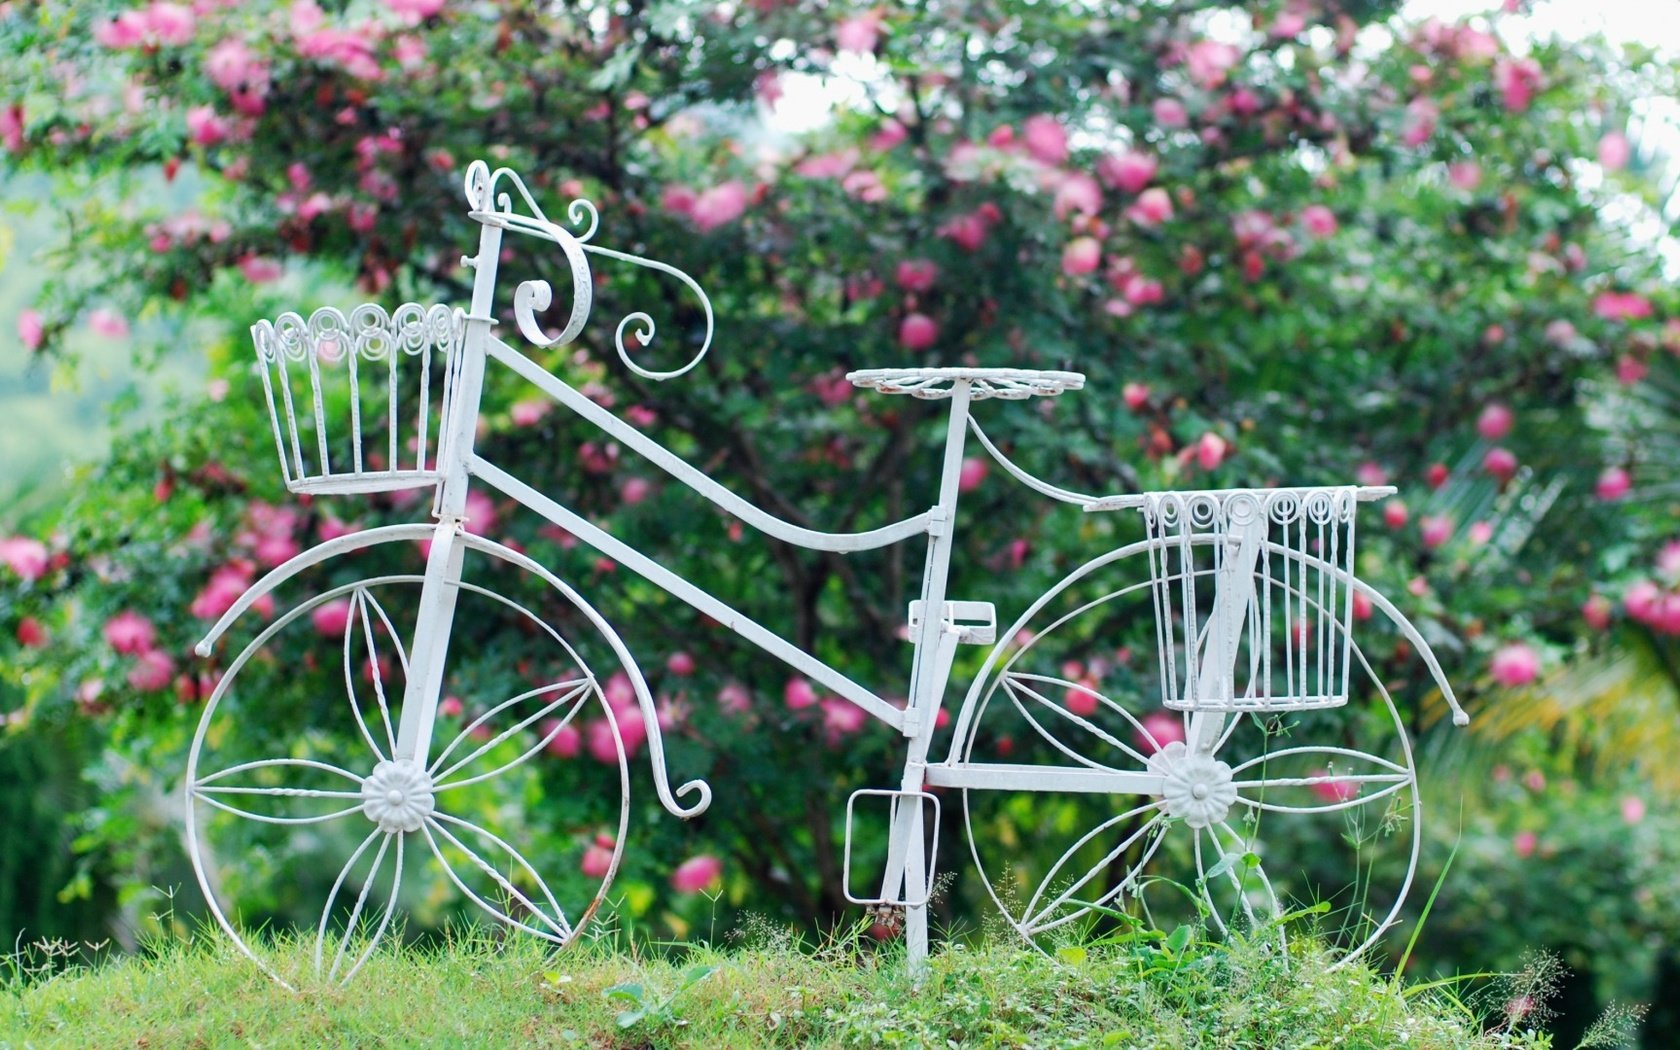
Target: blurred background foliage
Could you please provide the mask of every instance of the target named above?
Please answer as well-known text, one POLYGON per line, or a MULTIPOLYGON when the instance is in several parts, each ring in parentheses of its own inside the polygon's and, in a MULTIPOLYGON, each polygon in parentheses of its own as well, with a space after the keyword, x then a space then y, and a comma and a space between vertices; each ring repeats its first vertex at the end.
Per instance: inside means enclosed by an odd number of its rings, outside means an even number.
MULTIPOLYGON (((466 303, 460 256, 477 241, 458 188, 465 163, 479 156, 524 172, 551 213, 579 195, 601 208, 601 242, 682 266, 713 296, 719 341, 699 371, 657 388, 619 366, 605 320, 542 362, 762 506, 816 528, 866 529, 927 505, 941 425, 936 412, 844 388, 846 369, 916 364, 1080 367, 1087 390, 1053 402, 984 405, 981 421, 1019 463, 1060 485, 1091 491, 1386 480, 1399 495, 1364 514, 1360 570, 1425 631, 1477 722, 1457 735, 1392 639, 1365 642, 1415 738, 1431 823, 1420 882, 1451 868, 1411 965, 1439 973, 1513 967, 1526 947, 1558 948, 1579 974, 1560 1032, 1578 1031, 1603 999, 1659 1001, 1675 992, 1676 738, 1680 736, 1680 557, 1673 455, 1680 435, 1680 306, 1670 282, 1669 166, 1649 103, 1674 96, 1673 65, 1642 49, 1522 37, 1516 3, 1456 22, 1408 19, 1383 0, 1127 3, 523 3, 12 3, 0 5, 0 130, 7 205, 0 310, 29 366, 0 378, 8 420, 0 656, 3 938, 110 933, 129 946, 150 926, 191 921, 177 785, 198 711, 221 669, 190 648, 243 583, 326 534, 424 517, 425 504, 397 498, 291 500, 280 485, 244 329, 281 310, 373 300, 466 303), (89 442, 100 429, 48 380, 103 403, 117 390, 122 436, 64 484, 34 451, 69 423, 89 442)), ((819 927, 853 918, 838 890, 837 823, 846 791, 891 778, 895 739, 803 694, 804 684, 525 514, 488 506, 496 529, 585 590, 629 640, 665 707, 674 776, 707 776, 720 797, 699 822, 664 820, 635 762, 629 853, 614 890, 622 920, 682 936, 748 911, 819 927), (721 898, 678 892, 667 876, 696 855, 721 859, 721 898)), ((485 403, 487 455, 889 695, 909 670, 897 627, 917 577, 919 550, 840 560, 749 538, 505 374, 493 374, 485 403)), ((994 600, 1006 622, 1067 571, 1136 534, 1132 523, 1042 506, 993 469, 967 492, 954 595, 994 600)), ((532 851, 573 874, 606 824, 592 801, 602 769, 585 750, 507 788, 532 851)), ((603 318, 647 309, 661 325, 647 362, 687 360, 699 314, 678 285, 603 266, 596 289, 603 318)), ((541 675, 505 636, 464 640, 467 718, 541 675)), ((340 643, 304 628, 260 674, 269 696, 304 698, 340 643)), ((984 922, 985 888, 966 873, 938 905, 958 937, 984 922)), ((1066 817, 1046 798, 996 814, 994 831, 1030 850, 1033 830, 1066 817)), ((1093 675, 1130 676, 1122 650, 1148 651, 1140 623, 1093 675)), ((553 277, 555 261, 517 245, 507 274, 553 277)), ((252 746, 297 735, 278 700, 252 746)), ((943 857, 960 858, 959 820, 946 821, 943 857)), ((369 566, 339 565, 316 582, 341 584, 369 566)), ((1666 1046, 1676 1030, 1659 1016, 1647 1038, 1666 1046)))

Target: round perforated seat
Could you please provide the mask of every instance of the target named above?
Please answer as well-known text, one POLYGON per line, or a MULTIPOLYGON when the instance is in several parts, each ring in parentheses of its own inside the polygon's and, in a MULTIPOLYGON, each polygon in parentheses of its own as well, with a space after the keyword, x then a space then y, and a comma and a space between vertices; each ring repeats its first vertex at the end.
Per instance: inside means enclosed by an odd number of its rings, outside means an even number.
POLYGON ((888 394, 904 394, 930 400, 950 397, 957 380, 969 380, 972 400, 992 399, 1021 400, 1035 396, 1055 396, 1065 391, 1081 389, 1086 377, 1076 372, 999 368, 935 367, 861 370, 848 373, 845 378, 855 386, 888 394))

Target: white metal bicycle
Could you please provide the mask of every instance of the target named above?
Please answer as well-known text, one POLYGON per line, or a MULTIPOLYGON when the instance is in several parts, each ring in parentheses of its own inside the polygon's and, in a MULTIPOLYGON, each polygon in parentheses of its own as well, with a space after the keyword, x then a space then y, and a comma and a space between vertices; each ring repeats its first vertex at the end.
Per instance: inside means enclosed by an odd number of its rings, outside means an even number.
MULTIPOLYGON (((188 758, 185 787, 190 857, 215 919, 254 961, 240 898, 268 878, 284 891, 322 896, 313 965, 323 978, 348 982, 404 912, 435 906, 433 888, 448 884, 493 919, 558 944, 570 941, 602 902, 624 850, 630 791, 624 723, 640 720, 662 806, 684 818, 706 810, 712 790, 699 779, 671 789, 653 693, 620 635, 568 581, 513 546, 468 531, 469 492, 480 484, 529 509, 902 734, 905 755, 896 786, 858 792, 848 804, 846 896, 860 903, 903 908, 910 966, 925 959, 940 791, 961 791, 973 856, 1013 927, 1036 941, 1133 899, 1147 901, 1154 873, 1176 874, 1200 917, 1219 927, 1260 921, 1286 904, 1261 834, 1290 819, 1411 823, 1410 856, 1391 906, 1367 907, 1343 957, 1360 954, 1395 920, 1418 859, 1418 787, 1404 722, 1353 636, 1356 619, 1379 611, 1412 646, 1461 725, 1467 721, 1422 635, 1385 599, 1352 575, 1356 505, 1389 490, 1349 487, 1083 496, 1040 481, 1005 457, 970 413, 976 402, 1056 396, 1084 385, 1077 372, 922 367, 851 372, 855 386, 950 403, 937 500, 925 512, 863 533, 828 533, 795 526, 737 496, 495 335, 494 296, 504 233, 530 235, 557 246, 569 265, 573 303, 563 331, 549 335, 536 317, 554 301, 546 281, 519 282, 511 302, 520 333, 538 348, 576 339, 592 310, 592 255, 652 269, 686 284, 705 311, 705 338, 694 358, 670 372, 645 369, 627 352, 626 332, 651 342, 654 322, 641 312, 620 321, 614 338, 623 366, 648 379, 670 379, 694 368, 712 344, 712 309, 701 288, 679 269, 593 244, 598 218, 587 201, 569 205, 571 230, 548 219, 515 173, 474 162, 465 175, 470 214, 481 226, 470 309, 415 305, 282 315, 252 328, 283 476, 293 493, 338 494, 433 490, 433 522, 380 527, 333 538, 271 570, 220 618, 197 649, 205 657, 234 623, 299 574, 368 552, 426 546, 423 571, 356 577, 285 610, 233 656, 204 710, 188 758), (926 538, 925 576, 908 618, 914 657, 905 706, 898 706, 659 564, 481 454, 475 445, 485 371, 494 361, 744 523, 782 541, 818 551, 855 552, 926 538), (961 465, 970 432, 1007 473, 1042 495, 1095 512, 1141 511, 1147 537, 1098 556, 1062 580, 1000 633, 992 604, 947 598, 961 465), (510 841, 518 817, 484 787, 493 777, 518 777, 543 750, 572 749, 586 725, 594 754, 616 765, 616 830, 595 845, 594 890, 562 903, 536 864, 510 841), (293 711, 241 714, 279 700, 241 687, 284 631, 343 633, 329 663, 342 669, 345 695, 292 699, 293 711), (463 625, 495 622, 507 647, 485 658, 527 666, 537 685, 481 712, 443 741, 439 705, 473 673, 450 643, 463 625), (987 867, 986 833, 1018 792, 1052 793, 1065 802, 1049 829, 1068 845, 1045 869, 987 867), (885 801, 890 845, 878 893, 853 892, 850 819, 864 797, 885 801), (928 760, 958 645, 990 645, 990 653, 958 709, 948 758, 928 760), (1318 723, 1335 738, 1274 748, 1278 735, 1309 740, 1318 718, 1356 694, 1375 699, 1383 746, 1367 746, 1346 718, 1318 723), (1145 675, 1112 649, 1119 625, 1154 622, 1157 670, 1145 675), (442 871, 421 900, 405 873, 416 857, 442 871), (1049 745, 1050 763, 1008 761, 1029 735, 1049 745), (296 721, 296 736, 272 736, 283 715, 296 721)), ((578 799, 607 825, 612 802, 578 799)))

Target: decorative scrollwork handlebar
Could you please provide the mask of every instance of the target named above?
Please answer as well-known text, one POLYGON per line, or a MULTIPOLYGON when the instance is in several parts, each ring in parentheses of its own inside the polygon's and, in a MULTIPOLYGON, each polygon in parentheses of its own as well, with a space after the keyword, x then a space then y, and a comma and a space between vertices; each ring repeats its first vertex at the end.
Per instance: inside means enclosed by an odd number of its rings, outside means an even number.
POLYGON ((694 293, 705 314, 705 336, 699 349, 683 366, 669 370, 649 369, 632 360, 625 335, 634 325, 636 340, 644 347, 652 343, 658 331, 652 316, 642 310, 626 314, 615 327, 614 340, 618 356, 627 368, 643 378, 661 381, 679 377, 697 366, 709 350, 714 334, 714 313, 708 297, 692 276, 668 264, 590 243, 599 226, 599 212, 589 200, 575 198, 567 207, 567 220, 574 226, 588 225, 576 234, 549 220, 516 172, 504 167, 493 170, 480 159, 469 166, 463 183, 471 217, 482 223, 551 241, 560 248, 570 266, 573 289, 572 309, 564 328, 557 336, 545 333, 536 316, 554 303, 552 285, 539 278, 518 283, 513 302, 515 318, 522 335, 535 345, 546 348, 572 342, 581 332, 593 307, 593 281, 587 254, 595 254, 676 277, 694 293), (514 211, 512 194, 496 190, 505 179, 528 210, 528 215, 514 211))

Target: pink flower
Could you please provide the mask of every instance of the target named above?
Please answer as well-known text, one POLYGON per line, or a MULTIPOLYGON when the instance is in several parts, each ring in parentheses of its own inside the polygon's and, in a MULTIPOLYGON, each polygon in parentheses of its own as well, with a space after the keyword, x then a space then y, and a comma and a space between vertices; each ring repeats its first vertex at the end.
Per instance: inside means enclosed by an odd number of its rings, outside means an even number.
POLYGON ((1158 161, 1153 155, 1133 150, 1128 150, 1118 155, 1106 155, 1097 161, 1096 168, 1098 176, 1107 184, 1129 194, 1136 194, 1152 183, 1158 168, 1158 161))
POLYGON ((29 648, 39 648, 45 646, 48 641, 48 633, 38 620, 32 617, 24 617, 20 621, 16 630, 16 637, 19 643, 29 648))
POLYGON ((783 96, 784 90, 780 76, 772 71, 767 71, 754 78, 754 91, 759 100, 767 107, 773 109, 783 96))
POLYGON ((868 714, 861 708, 849 701, 836 696, 826 696, 820 702, 825 733, 831 743, 842 737, 858 732, 867 724, 868 714))
POLYGON ((147 26, 142 11, 130 10, 108 20, 101 20, 94 30, 94 39, 102 46, 114 49, 125 49, 139 46, 146 34, 147 26))
POLYGON ((646 478, 633 477, 626 480, 620 488, 620 498, 623 505, 628 506, 633 506, 645 501, 652 492, 654 486, 646 478))
POLYGON ((951 240, 966 251, 975 252, 983 245, 987 234, 987 224, 977 212, 954 217, 939 227, 938 235, 951 240))
POLYGON ((1609 599, 1600 594, 1594 594, 1581 606, 1581 614, 1586 623, 1595 630, 1602 631, 1608 628, 1612 619, 1613 607, 1609 599))
MULTIPOLYGON (((616 714, 620 739, 627 759, 635 756, 648 736, 645 722, 638 708, 630 708, 616 714)), ((604 764, 612 765, 618 762, 618 752, 613 740, 611 725, 603 718, 590 723, 585 730, 587 746, 592 757, 604 764)))
POLYGON ((794 677, 789 679, 784 688, 784 704, 790 710, 798 710, 810 707, 818 703, 818 697, 810 683, 803 678, 794 677))
POLYGON ((1279 13, 1268 30, 1268 34, 1274 38, 1285 39, 1296 37, 1304 30, 1306 25, 1305 18, 1297 12, 1286 10, 1279 13))
POLYGON ((958 484, 959 492, 970 492, 977 488, 987 475, 989 469, 986 460, 976 457, 971 457, 963 459, 960 470, 958 484))
POLYGON ((665 210, 674 214, 690 215, 698 196, 690 187, 678 184, 670 184, 664 187, 661 197, 661 205, 665 210))
POLYGON ((165 46, 179 46, 189 43, 194 35, 195 17, 192 10, 180 5, 164 2, 155 2, 142 12, 147 36, 158 44, 165 46))
POLYGON ((19 102, 0 108, 0 142, 9 153, 21 153, 24 145, 25 113, 23 106, 19 102))
POLYGON ((1373 614, 1373 604, 1370 598, 1363 592, 1355 591, 1352 598, 1352 614, 1355 620, 1361 622, 1368 621, 1373 614))
POLYGON ((1428 548, 1437 548, 1444 544, 1451 538, 1454 528, 1451 518, 1444 515, 1424 517, 1420 522, 1420 531, 1423 544, 1428 548))
POLYGON ((581 734, 571 723, 563 723, 557 719, 551 719, 542 723, 539 728, 540 735, 547 740, 545 747, 546 752, 562 759, 570 759, 576 757, 581 748, 581 734))
POLYGON ((44 338, 44 326, 41 314, 37 310, 30 308, 22 311, 19 315, 17 323, 18 338, 27 351, 35 351, 41 346, 44 338))
POLYGON ((1640 622, 1649 623, 1656 615, 1662 595, 1658 586, 1652 580, 1638 580, 1628 586, 1623 595, 1623 604, 1630 616, 1640 622))
POLYGON ((445 0, 384 0, 386 7, 394 13, 405 18, 409 22, 416 23, 439 13, 445 7, 445 0))
POLYGON ((621 670, 611 675, 603 686, 603 698, 616 715, 622 715, 627 711, 639 708, 638 694, 627 673, 621 670))
POLYGON ((1471 524, 1467 530, 1467 537, 1472 546, 1482 546, 1491 540, 1494 530, 1492 523, 1485 521, 1476 521, 1471 524))
POLYGON ((718 693, 717 700, 720 710, 727 714, 736 716, 745 715, 751 711, 751 698, 746 689, 738 683, 730 682, 723 687, 718 693))
POLYGON ((39 541, 29 537, 15 536, 0 540, 0 561, 25 581, 38 580, 48 569, 50 562, 47 548, 39 541))
POLYGON ((116 339, 126 338, 129 334, 129 326, 125 319, 114 311, 107 308, 100 308, 91 312, 88 317, 88 325, 95 333, 107 338, 116 339))
POLYGON ((481 490, 475 489, 468 492, 465 503, 463 524, 467 531, 480 535, 489 535, 495 532, 497 519, 494 502, 490 496, 481 490))
POLYGON ((190 136, 196 144, 206 147, 213 146, 227 139, 228 131, 226 123, 217 115, 213 107, 206 105, 189 108, 186 115, 186 125, 190 136))
POLYGON ((202 68, 209 79, 228 94, 236 110, 248 116, 260 115, 264 108, 264 101, 270 85, 270 74, 266 64, 255 57, 244 42, 236 37, 229 37, 214 46, 206 54, 202 68))
POLYGON ((1204 433, 1195 445, 1195 457, 1198 464, 1204 471, 1211 471, 1220 466, 1228 452, 1228 443, 1219 435, 1210 431, 1204 433))
POLYGON ((227 612, 250 584, 252 579, 252 567, 248 562, 236 561, 217 569, 190 606, 190 612, 197 618, 211 620, 217 619, 227 612))
POLYGON ((1153 227, 1172 217, 1174 213, 1171 199, 1166 190, 1159 187, 1153 187, 1142 192, 1135 203, 1126 210, 1126 216, 1140 226, 1153 227))
POLYGON ((1536 769, 1529 769, 1522 778, 1522 782, 1525 788, 1536 793, 1544 791, 1546 787, 1546 779, 1543 773, 1536 769))
POLYGON ((1534 94, 1540 85, 1542 74, 1539 64, 1533 59, 1505 59, 1495 64, 1494 75, 1496 84, 1501 93, 1504 106, 1508 112, 1523 112, 1529 108, 1534 94))
POLYGON ((440 701, 438 707, 438 714, 447 718, 459 717, 463 710, 463 703, 457 696, 444 696, 440 701))
POLYGON ((1443 463, 1432 463, 1425 471, 1425 480, 1431 489, 1440 489, 1447 481, 1450 473, 1448 468, 1443 463))
POLYGON ((1621 500, 1631 488, 1631 479, 1627 471, 1619 466, 1612 466, 1603 471, 1599 477, 1595 489, 1598 498, 1605 501, 1621 500))
POLYGON ((1158 98, 1152 105, 1152 115, 1155 123, 1164 128, 1174 129, 1187 127, 1188 123, 1188 113, 1183 103, 1176 98, 1158 98))
POLYGON ((923 258, 915 258, 902 261, 896 267, 896 280, 901 289, 907 292, 920 293, 930 290, 937 280, 939 273, 937 265, 930 260, 923 258))
POLYGON ((1324 205, 1314 204, 1303 209, 1301 213, 1302 224, 1310 235, 1319 239, 1327 238, 1337 233, 1338 223, 1332 211, 1324 205))
POLYGON ((550 411, 551 403, 546 400, 531 399, 517 402, 510 407, 510 419, 516 426, 527 427, 534 425, 538 422, 550 411))
MULTIPOLYGON (((1512 840, 1513 850, 1519 858, 1527 858, 1533 855, 1536 850, 1538 843, 1536 832, 1525 830, 1517 833, 1512 840)), ((1531 1007, 1512 1007, 1513 1011, 1526 1013, 1531 1007)))
POLYGON ((614 857, 614 851, 609 838, 608 845, 602 845, 598 842, 593 843, 585 850, 580 863, 581 874, 592 879, 605 879, 611 870, 614 857))
POLYGON ((1522 643, 1510 643, 1497 650, 1490 661, 1490 672, 1497 683, 1508 688, 1518 687, 1534 681, 1539 671, 1539 658, 1532 648, 1522 643))
POLYGON ((239 268, 247 280, 253 284, 269 283, 279 278, 283 272, 279 262, 271 258, 253 255, 245 255, 239 262, 239 268))
POLYGON ((1322 769, 1310 774, 1315 782, 1311 784, 1312 793, 1324 803, 1332 805, 1351 800, 1359 795, 1358 782, 1334 777, 1329 769, 1322 769))
POLYGON ((1597 152, 1599 163, 1607 171, 1616 171, 1625 167, 1631 157, 1631 145, 1626 135, 1617 129, 1605 134, 1598 143, 1597 152))
POLYGON ((1618 358, 1615 371, 1618 382, 1625 386, 1632 386, 1643 380, 1648 373, 1648 366, 1639 358, 1631 354, 1624 354, 1618 358))
POLYGON ((1631 795, 1623 798, 1620 804, 1620 812, 1625 823, 1632 824, 1640 823, 1646 815, 1646 804, 1642 798, 1631 795))
POLYGON ((1409 511, 1405 503, 1397 498, 1392 498, 1384 502, 1382 512, 1384 523, 1391 529, 1401 529, 1409 519, 1409 511))
POLYGON ((1438 107, 1429 99, 1420 97, 1412 101, 1407 107, 1407 122, 1401 134, 1401 140, 1404 145, 1415 148, 1427 143, 1435 134, 1439 115, 1438 107))
POLYGON ((1388 480, 1387 471, 1378 463, 1369 460, 1361 462, 1355 470, 1355 479, 1358 484, 1364 486, 1382 486, 1387 484, 1388 480))
POLYGON ((1180 715, 1164 710, 1157 710, 1150 713, 1140 720, 1140 729, 1133 735, 1139 747, 1146 755, 1151 754, 1173 742, 1183 742, 1186 738, 1184 720, 1180 715))
POLYGON ((696 893, 705 889, 721 879, 723 869, 721 861, 710 855, 702 854, 689 859, 679 866, 671 876, 671 886, 680 893, 696 893))
POLYGON ((1150 388, 1145 384, 1134 382, 1127 382, 1122 389, 1122 398, 1129 411, 1139 412, 1148 405, 1150 394, 1150 388))
POLYGON ((1186 67, 1192 79, 1205 90, 1211 90, 1223 84, 1229 72, 1237 63, 1241 56, 1237 48, 1230 44, 1207 40, 1200 40, 1190 46, 1186 54, 1186 67))
POLYGON ((340 638, 344 636, 351 618, 351 604, 348 598, 340 598, 319 605, 311 612, 311 622, 318 633, 328 638, 340 638))
POLYGON ((1062 256, 1061 266, 1065 274, 1072 276, 1079 276, 1094 272, 1100 264, 1102 251, 1101 246, 1094 237, 1083 236, 1074 239, 1065 246, 1062 256))
POLYGON ((1452 163, 1448 168, 1448 179, 1453 186, 1463 191, 1473 191, 1480 185, 1482 174, 1480 166, 1474 162, 1468 161, 1452 163))
POLYGON ((1058 219, 1064 219, 1071 213, 1089 216, 1097 214, 1102 208, 1102 196, 1100 187, 1095 179, 1083 173, 1072 173, 1061 179, 1057 186, 1053 202, 1053 211, 1058 219))
POLYGON ((1478 433, 1485 439, 1491 441, 1501 440, 1511 431, 1514 419, 1512 411, 1506 406, 1497 402, 1488 404, 1478 417, 1477 426, 1478 433))
POLYGON ((152 650, 155 638, 154 626, 143 616, 130 610, 126 610, 109 619, 102 630, 106 641, 116 652, 126 654, 141 654, 152 650))
POLYGON ((1517 457, 1510 451, 1502 447, 1494 447, 1485 454, 1482 463, 1484 469, 1502 483, 1507 482, 1514 476, 1518 467, 1517 457))
POLYGON ((1593 299, 1593 310, 1599 317, 1611 320, 1642 319, 1651 316, 1652 308, 1648 299, 1635 292, 1602 292, 1593 299))
POLYGON ((937 341, 939 332, 937 324, 930 318, 920 313, 911 313, 902 320, 898 335, 899 343, 908 350, 919 351, 929 348, 937 341))
POLYGON ((1022 125, 1024 144, 1029 155, 1046 165, 1059 166, 1068 159, 1067 132, 1054 117, 1040 114, 1027 118, 1022 125))
POLYGON ((837 24, 835 32, 836 46, 842 51, 864 54, 873 53, 877 45, 884 14, 876 8, 859 15, 845 19, 837 24))
POLYGON ((135 664, 128 673, 127 680, 132 687, 142 692, 154 692, 167 688, 173 679, 175 668, 172 660, 167 654, 156 650, 150 650, 140 654, 135 664))
POLYGON ((1160 303, 1164 298, 1164 289, 1159 281, 1135 275, 1133 275, 1125 281, 1123 292, 1124 299, 1130 306, 1146 306, 1160 303))
POLYGON ((695 200, 690 216, 701 231, 710 231, 733 222, 744 213, 748 196, 746 187, 738 180, 731 180, 701 192, 695 200))

